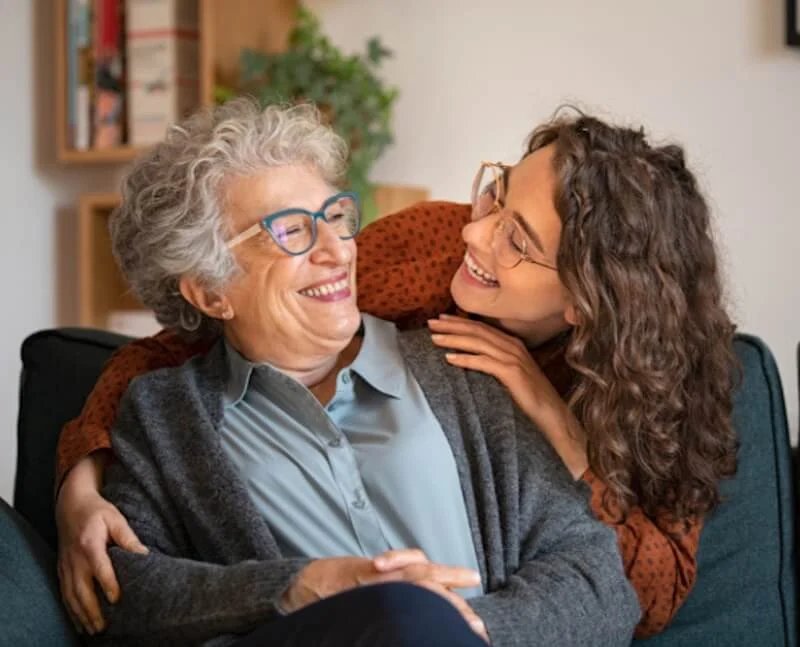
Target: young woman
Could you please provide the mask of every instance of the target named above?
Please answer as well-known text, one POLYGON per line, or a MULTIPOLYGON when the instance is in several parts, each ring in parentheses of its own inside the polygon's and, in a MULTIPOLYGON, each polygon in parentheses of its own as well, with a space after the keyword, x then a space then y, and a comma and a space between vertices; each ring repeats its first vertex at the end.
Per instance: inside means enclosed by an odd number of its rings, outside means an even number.
MULTIPOLYGON (((359 237, 359 308, 411 328, 428 320, 436 344, 448 349, 447 362, 494 375, 550 441, 574 476, 590 484, 594 514, 616 530, 627 575, 638 592, 642 614, 638 638, 664 630, 696 580, 696 551, 703 518, 719 501, 718 480, 734 474, 737 443, 731 424, 732 392, 736 371, 731 342, 734 328, 726 312, 707 205, 678 145, 650 145, 642 131, 616 127, 589 116, 558 118, 534 131, 518 165, 481 164, 471 206, 424 203, 369 226, 359 237), (474 319, 433 318, 455 305, 474 319)), ((167 331, 122 348, 107 367, 80 418, 64 428, 59 449, 59 479, 64 478, 57 507, 61 541, 62 591, 72 611, 100 620, 97 602, 88 583, 95 576, 113 600, 118 593, 105 549, 108 541, 136 549, 136 539, 119 513, 99 496, 98 485, 110 446, 108 435, 120 397, 133 376, 163 366, 179 364, 206 347, 187 344, 167 331)))

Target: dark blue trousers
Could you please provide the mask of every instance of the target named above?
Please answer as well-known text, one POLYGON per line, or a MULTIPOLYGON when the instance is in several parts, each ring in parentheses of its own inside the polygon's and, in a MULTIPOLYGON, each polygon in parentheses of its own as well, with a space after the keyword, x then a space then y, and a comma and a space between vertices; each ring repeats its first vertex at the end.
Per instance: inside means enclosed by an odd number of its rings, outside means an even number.
POLYGON ((455 608, 442 597, 426 589, 405 583, 387 583, 354 589, 323 600, 291 614, 271 621, 239 641, 235 647, 485 647, 486 643, 473 631, 455 608))

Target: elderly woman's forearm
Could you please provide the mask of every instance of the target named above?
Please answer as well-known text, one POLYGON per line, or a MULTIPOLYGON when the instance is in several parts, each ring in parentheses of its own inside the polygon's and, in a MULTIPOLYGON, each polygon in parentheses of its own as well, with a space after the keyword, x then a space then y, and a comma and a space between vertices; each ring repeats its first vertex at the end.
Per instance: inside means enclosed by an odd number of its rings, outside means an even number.
POLYGON ((104 604, 104 612, 110 620, 108 631, 111 636, 138 637, 152 642, 175 640, 186 642, 200 642, 227 633, 242 633, 280 614, 277 604, 281 596, 294 578, 311 560, 295 559, 263 561, 250 560, 230 565, 215 564, 168 556, 152 550, 148 556, 135 555, 117 548, 111 548, 112 558, 121 584, 121 597, 116 605, 104 604))

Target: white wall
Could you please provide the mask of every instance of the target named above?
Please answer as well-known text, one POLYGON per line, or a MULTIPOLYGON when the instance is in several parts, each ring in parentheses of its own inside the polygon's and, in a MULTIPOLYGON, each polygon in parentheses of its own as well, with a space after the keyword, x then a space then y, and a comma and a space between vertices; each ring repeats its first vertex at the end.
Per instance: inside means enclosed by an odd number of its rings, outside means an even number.
MULTIPOLYGON (((794 346, 800 338, 800 300, 793 278, 800 253, 798 195, 800 136, 800 52, 782 47, 782 0, 675 0, 669 3, 623 0, 595 4, 581 0, 493 0, 311 0, 334 40, 349 49, 358 48, 371 35, 380 34, 397 55, 387 67, 387 77, 403 90, 396 112, 397 143, 376 168, 376 180, 428 185, 434 198, 465 200, 475 166, 480 159, 517 159, 524 135, 564 100, 578 101, 611 117, 642 121, 660 136, 674 136, 685 144, 713 199, 727 252, 737 317, 743 329, 764 336, 779 359, 795 434, 798 414, 794 346)), ((108 170, 58 167, 53 154, 52 0, 0 0, 0 54, 3 95, 0 104, 0 193, 3 197, 0 267, 6 304, 0 327, 0 496, 11 497, 15 456, 19 343, 31 331, 58 323, 74 323, 74 205, 78 192, 111 188, 115 179, 108 170)))
POLYGON ((20 343, 30 332, 62 322, 69 324, 75 323, 74 288, 74 205, 79 191, 100 190, 112 187, 113 178, 107 170, 63 168, 55 163, 53 106, 54 96, 53 59, 53 0, 0 0, 0 89, 0 197, 0 270, 5 304, 0 322, 0 497, 11 500, 16 454, 16 426, 20 343))
POLYGON ((402 90, 396 112, 396 144, 375 169, 376 180, 428 185, 434 198, 467 200, 476 164, 483 159, 518 160, 524 136, 564 101, 576 102, 609 118, 642 123, 659 138, 672 137, 684 144, 714 206, 728 270, 734 313, 741 329, 764 337, 779 361, 794 439, 797 435, 798 412, 796 346, 800 338, 800 292, 795 279, 800 273, 800 50, 783 46, 785 0, 673 0, 669 2, 614 0, 607 2, 532 0, 312 0, 308 4, 320 14, 333 41, 349 50, 361 49, 367 38, 378 33, 396 56, 386 65, 386 78, 402 90))

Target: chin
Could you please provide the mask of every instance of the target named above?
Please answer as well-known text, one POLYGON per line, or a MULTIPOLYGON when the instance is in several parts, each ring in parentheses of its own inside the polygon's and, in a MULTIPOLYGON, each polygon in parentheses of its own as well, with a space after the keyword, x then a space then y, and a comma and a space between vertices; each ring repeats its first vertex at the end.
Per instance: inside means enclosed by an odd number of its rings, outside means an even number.
POLYGON ((333 328, 338 336, 342 338, 347 338, 347 342, 356 334, 361 324, 361 314, 355 306, 342 311, 336 318, 333 328))
POLYGON ((453 300, 458 308, 463 311, 471 314, 491 316, 482 311, 486 306, 485 299, 480 298, 484 295, 478 293, 481 291, 473 289, 456 275, 451 282, 450 290, 453 300))

